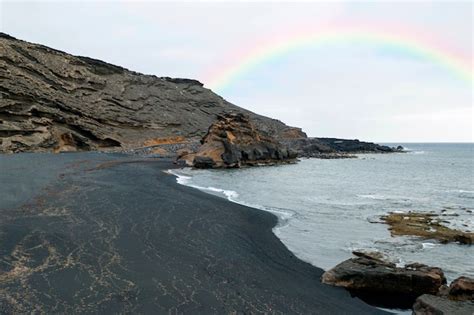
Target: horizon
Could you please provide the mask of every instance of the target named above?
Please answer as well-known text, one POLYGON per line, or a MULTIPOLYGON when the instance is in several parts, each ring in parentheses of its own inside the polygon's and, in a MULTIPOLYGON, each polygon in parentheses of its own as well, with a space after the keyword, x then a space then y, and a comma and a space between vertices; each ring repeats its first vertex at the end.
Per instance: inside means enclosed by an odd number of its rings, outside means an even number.
MULTIPOLYGON (((102 60, 138 72, 154 75, 197 79, 209 87, 209 69, 224 69, 226 64, 231 64, 221 77, 233 78, 217 93, 230 102, 259 114, 278 119, 291 126, 301 127, 310 137, 335 137, 383 143, 474 143, 472 84, 472 4, 468 2, 444 3, 363 3, 341 2, 336 3, 308 2, 293 4, 274 2, 270 13, 269 2, 237 3, 191 3, 147 2, 138 4, 130 2, 79 3, 75 2, 51 3, 36 1, 26 3, 5 1, 0 4, 1 31, 19 39, 44 45, 70 53, 102 60), (428 47, 444 47, 436 51, 455 52, 455 56, 466 56, 470 66, 470 80, 464 82, 455 76, 455 71, 443 66, 441 59, 429 59, 426 55, 418 54, 406 44, 395 45, 375 41, 355 42, 348 39, 319 45, 307 44, 275 54, 272 47, 261 53, 258 61, 246 66, 245 56, 251 56, 266 41, 273 43, 284 42, 284 34, 290 29, 318 30, 321 25, 329 25, 330 31, 341 25, 341 20, 352 27, 365 24, 372 33, 377 25, 395 25, 395 34, 406 34, 397 27, 403 23, 408 31, 422 29, 422 33, 411 34, 422 44, 437 43, 428 47), (245 16, 249 23, 232 24, 245 16), (208 23, 199 22, 206 18, 208 23)), ((446 64, 462 59, 446 57, 446 64)), ((295 36, 287 36, 289 43, 295 36)), ((453 69, 463 68, 454 64, 453 69)), ((409 42, 403 37, 402 43, 409 42)))

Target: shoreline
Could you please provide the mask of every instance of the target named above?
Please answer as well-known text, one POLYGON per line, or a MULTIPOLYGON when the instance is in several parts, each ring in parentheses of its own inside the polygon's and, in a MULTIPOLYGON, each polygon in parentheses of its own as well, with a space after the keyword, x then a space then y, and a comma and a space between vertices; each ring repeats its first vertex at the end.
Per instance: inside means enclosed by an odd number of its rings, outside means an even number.
POLYGON ((277 223, 277 217, 270 213, 238 204, 177 183, 175 177, 163 172, 176 167, 168 159, 132 161, 129 156, 111 155, 78 154, 69 156, 76 161, 74 170, 60 170, 59 175, 53 182, 39 183, 41 193, 17 209, 6 209, 0 203, 0 241, 9 240, 9 244, 0 254, 0 258, 14 260, 12 265, 0 265, 0 286, 0 312, 30 311, 34 309, 50 312, 90 312, 125 311, 147 313, 221 313, 238 312, 257 313, 384 314, 384 312, 350 296, 345 290, 321 284, 320 280, 323 270, 296 258, 272 231, 277 223), (27 248, 40 248, 31 253, 27 248))

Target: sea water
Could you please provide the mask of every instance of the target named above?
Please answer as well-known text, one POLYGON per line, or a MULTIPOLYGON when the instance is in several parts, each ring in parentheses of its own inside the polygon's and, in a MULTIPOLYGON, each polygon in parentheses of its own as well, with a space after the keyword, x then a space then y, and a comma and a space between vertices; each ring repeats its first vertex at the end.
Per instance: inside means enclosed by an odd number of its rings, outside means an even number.
POLYGON ((186 169, 175 171, 179 183, 222 196, 234 202, 259 208, 276 214, 280 219, 274 232, 291 251, 301 259, 326 270, 351 257, 352 250, 380 251, 400 266, 414 261, 442 268, 449 281, 461 275, 474 277, 474 246, 455 244, 442 244, 436 241, 407 236, 391 236, 387 225, 380 222, 380 216, 392 212, 424 211, 438 213, 453 228, 474 232, 474 144, 404 144, 410 152, 389 154, 364 154, 355 159, 326 160, 320 159, 303 159, 298 164, 267 167, 255 167, 236 170, 196 170, 186 169))

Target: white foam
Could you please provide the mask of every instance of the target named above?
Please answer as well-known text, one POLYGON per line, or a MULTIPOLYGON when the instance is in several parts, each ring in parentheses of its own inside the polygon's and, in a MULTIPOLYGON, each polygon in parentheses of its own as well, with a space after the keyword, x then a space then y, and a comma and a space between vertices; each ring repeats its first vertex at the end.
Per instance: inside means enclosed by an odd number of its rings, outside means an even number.
POLYGON ((186 176, 177 172, 174 170, 168 170, 164 172, 175 176, 178 184, 185 185, 191 180, 191 178, 190 176, 186 176))
POLYGON ((407 147, 404 147, 403 152, 410 154, 425 154, 425 151, 421 150, 415 150, 411 148, 407 147))
POLYGON ((196 185, 188 184, 189 180, 185 182, 187 183, 179 183, 181 184, 198 189, 203 191, 207 191, 224 195, 229 201, 234 201, 235 203, 235 199, 239 197, 238 193, 232 190, 226 190, 210 186, 206 187, 196 185))
POLYGON ((456 193, 467 194, 474 194, 474 191, 470 190, 458 189, 452 189, 450 190, 446 190, 446 192, 456 193))
POLYGON ((422 249, 428 249, 433 248, 440 245, 441 244, 429 243, 422 243, 422 249))
POLYGON ((362 198, 378 200, 382 200, 386 199, 386 197, 382 195, 368 194, 366 195, 357 195, 357 197, 362 198))
POLYGON ((277 228, 281 227, 287 224, 288 220, 295 215, 295 212, 288 209, 269 207, 264 206, 245 202, 238 200, 239 195, 236 191, 223 189, 210 186, 206 187, 193 184, 191 184, 192 177, 190 176, 184 175, 174 170, 167 170, 166 173, 176 176, 177 183, 186 186, 190 187, 206 192, 217 193, 218 195, 222 195, 228 200, 235 203, 246 206, 273 213, 279 218, 279 223, 277 228))

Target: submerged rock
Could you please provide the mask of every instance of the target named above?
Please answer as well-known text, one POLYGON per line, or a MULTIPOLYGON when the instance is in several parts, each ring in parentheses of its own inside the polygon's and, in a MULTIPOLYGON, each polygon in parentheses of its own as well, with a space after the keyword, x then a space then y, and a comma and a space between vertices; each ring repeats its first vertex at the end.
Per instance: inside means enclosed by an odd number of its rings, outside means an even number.
POLYGON ((382 220, 390 226, 389 228, 392 235, 411 235, 431 239, 436 239, 442 243, 455 242, 471 245, 474 241, 474 233, 465 232, 460 230, 453 229, 441 224, 442 219, 439 219, 439 215, 433 213, 411 212, 406 213, 390 213, 386 216, 382 216, 382 220))
POLYGON ((243 165, 255 165, 264 164, 287 163, 295 160, 297 156, 296 152, 279 143, 276 139, 266 134, 259 131, 251 120, 249 116, 238 113, 233 113, 219 116, 218 120, 211 125, 208 132, 202 140, 202 146, 194 153, 188 154, 181 157, 184 160, 191 166, 199 168, 230 168, 239 167, 243 165))
POLYGON ((346 288, 354 295, 371 304, 383 307, 400 308, 410 308, 413 304, 418 296, 425 294, 436 294, 441 286, 447 282, 443 272, 440 268, 432 267, 421 264, 412 264, 408 265, 403 268, 396 267, 396 265, 375 254, 354 252, 357 257, 346 260, 323 274, 322 279, 323 283, 346 288))

